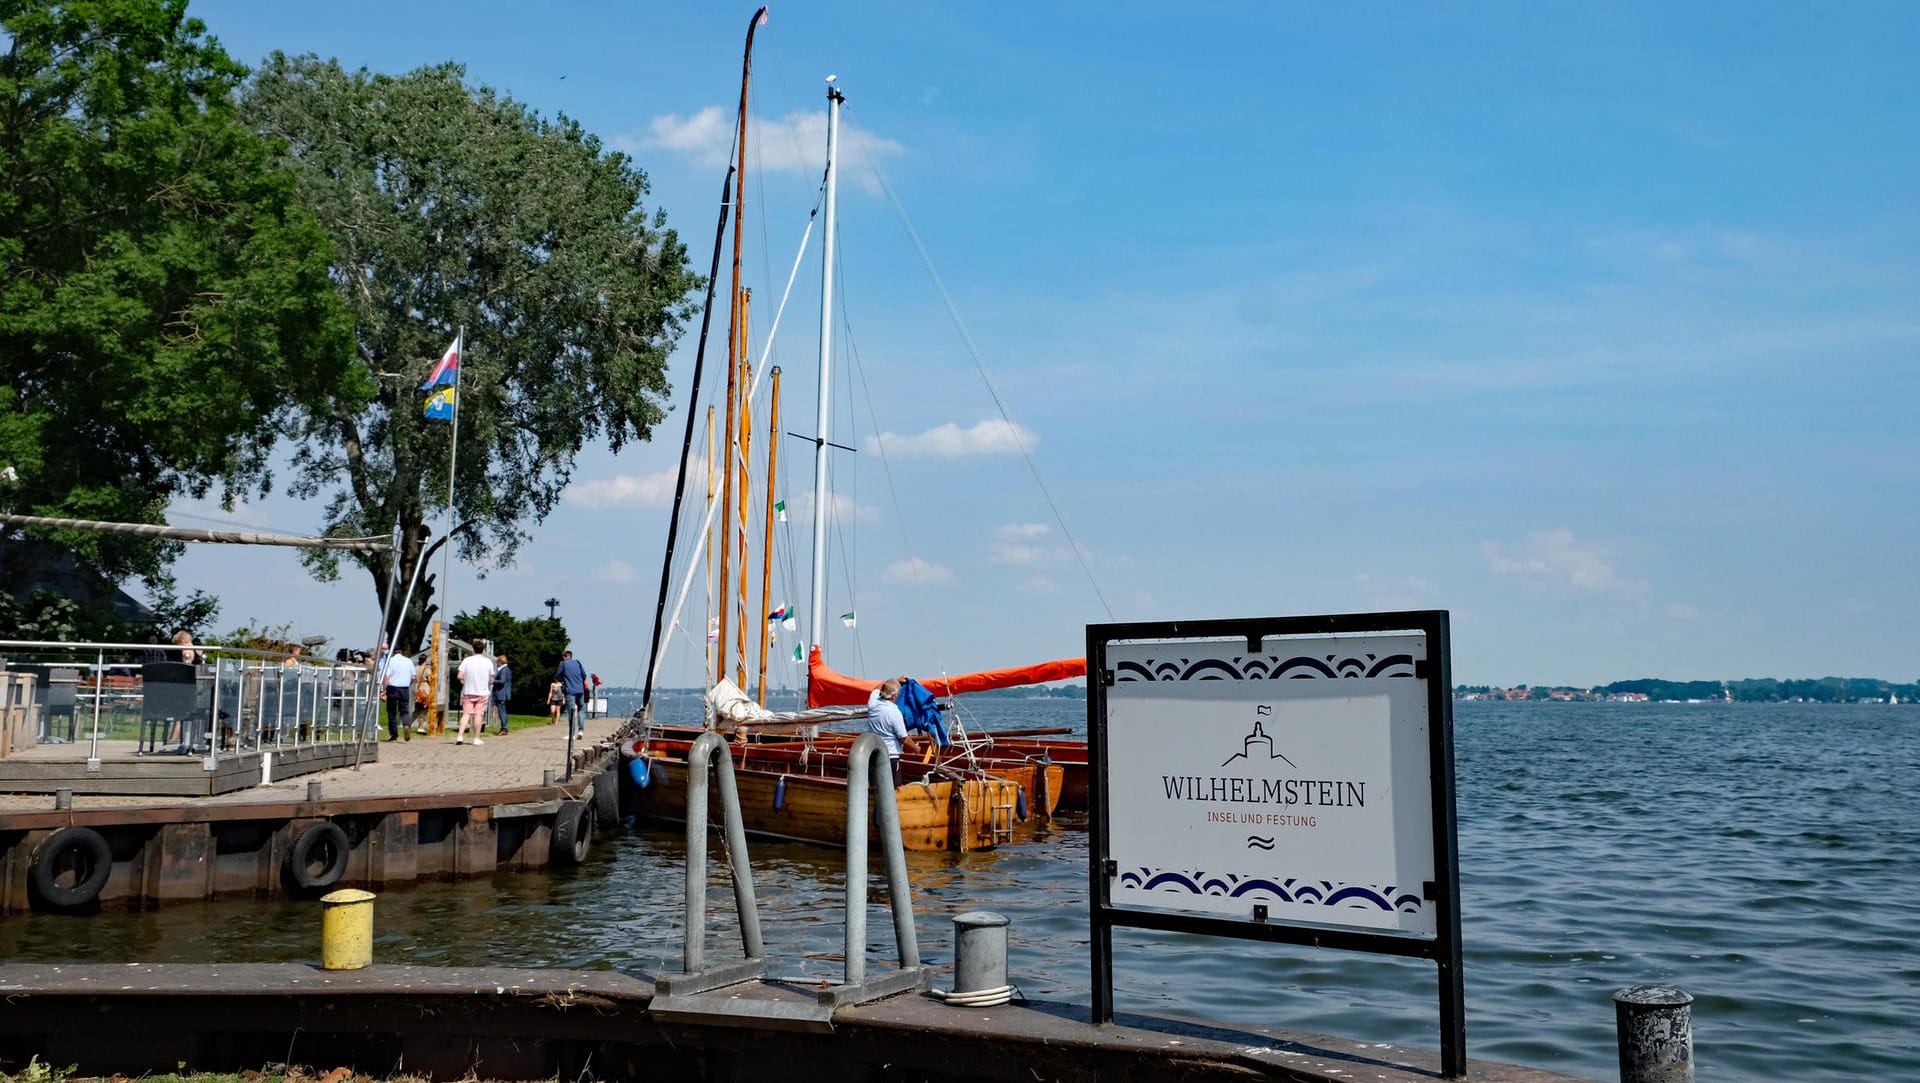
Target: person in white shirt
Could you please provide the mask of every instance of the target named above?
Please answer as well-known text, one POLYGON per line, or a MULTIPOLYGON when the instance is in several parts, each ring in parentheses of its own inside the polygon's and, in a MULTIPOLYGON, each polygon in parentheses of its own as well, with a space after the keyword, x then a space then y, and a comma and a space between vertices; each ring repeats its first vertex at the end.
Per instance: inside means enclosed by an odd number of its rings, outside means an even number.
POLYGON ((412 686, 415 675, 415 666, 411 659, 403 655, 387 652, 382 658, 380 667, 387 703, 387 718, 390 741, 404 738, 410 742, 411 732, 412 686))
POLYGON ((904 679, 889 678, 870 694, 868 705, 868 730, 880 737, 889 760, 892 780, 897 791, 902 784, 900 761, 903 750, 918 751, 918 744, 906 727, 903 715, 895 702, 904 679))
POLYGON ((477 746, 484 743, 480 736, 488 703, 492 692, 493 663, 486 655, 476 652, 467 657, 458 667, 458 676, 461 682, 461 696, 462 710, 461 719, 456 731, 456 745, 465 743, 464 737, 470 718, 473 724, 475 736, 472 743, 477 746))

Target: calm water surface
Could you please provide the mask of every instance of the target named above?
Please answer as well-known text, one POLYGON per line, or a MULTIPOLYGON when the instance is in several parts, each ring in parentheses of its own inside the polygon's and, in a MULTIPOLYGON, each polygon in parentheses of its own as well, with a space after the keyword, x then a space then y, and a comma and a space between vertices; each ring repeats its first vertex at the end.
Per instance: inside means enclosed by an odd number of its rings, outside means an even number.
MULTIPOLYGON (((1669 981, 1693 992, 1699 1077, 1705 1080, 1920 1079, 1919 816, 1910 785, 1920 774, 1920 707, 1783 705, 1466 705, 1456 708, 1469 1054, 1606 1080, 1617 1076, 1610 992, 1625 985, 1669 981)), ((679 966, 683 848, 675 832, 641 829, 607 840, 584 870, 387 890, 378 903, 376 958, 387 961, 662 970, 679 966)), ((1116 931, 1117 1006, 1437 1048, 1432 964, 1185 936, 1116 931)), ((1088 1002, 1085 825, 1067 822, 1023 845, 972 855, 910 854, 922 951, 937 966, 950 959, 952 914, 987 907, 1012 918, 1009 970, 1027 995, 1088 1002)), ((36 915, 0 919, 0 958, 124 961, 313 961, 319 952, 317 904, 244 900, 77 918, 36 915)), ((839 854, 826 849, 755 842, 752 853, 769 951, 777 974, 838 977, 841 943, 839 854)), ((1083 725, 1084 705, 1069 701, 991 701, 971 707, 973 725, 1083 725)), ((731 899, 716 852, 711 953, 730 958, 731 899)), ((876 964, 892 952, 887 909, 875 904, 869 919, 876 964)))

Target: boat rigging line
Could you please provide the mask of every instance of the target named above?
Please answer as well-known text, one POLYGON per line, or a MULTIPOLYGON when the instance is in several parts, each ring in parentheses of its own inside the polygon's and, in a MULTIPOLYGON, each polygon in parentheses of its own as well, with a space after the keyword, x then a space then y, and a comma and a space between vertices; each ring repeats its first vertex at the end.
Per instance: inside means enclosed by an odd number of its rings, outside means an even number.
MULTIPOLYGON (((668 588, 679 517, 684 494, 688 461, 698 411, 697 404, 706 346, 709 335, 719 262, 726 233, 727 219, 735 201, 733 196, 735 172, 745 166, 731 156, 723 191, 697 348, 681 457, 677 476, 672 512, 669 517, 666 551, 663 557, 661 582, 651 640, 650 657, 643 687, 642 716, 650 717, 653 686, 659 664, 659 649, 663 631, 662 618, 668 588)), ((743 54, 740 105, 736 122, 736 136, 744 123, 747 109, 747 83, 751 70, 753 40, 758 27, 766 20, 767 8, 762 5, 750 20, 743 54)), ((736 269, 738 264, 738 239, 736 230, 736 269)))
POLYGON ((1019 428, 1014 422, 985 367, 981 354, 899 197, 873 155, 862 155, 898 217, 913 247, 937 292, 1001 418, 1008 426, 1010 435, 1074 553, 1077 561, 1110 621, 1116 619, 1079 541, 1071 529, 1040 472, 1019 428))
MULTIPOLYGON (((767 334, 758 364, 745 389, 744 400, 749 406, 762 385, 774 342, 809 242, 819 208, 817 204, 810 213, 781 300, 767 334)), ((679 593, 665 626, 678 626, 681 613, 699 565, 699 558, 705 547, 705 535, 720 504, 710 504, 703 518, 699 540, 695 543, 679 593)), ((661 622, 656 616, 655 645, 649 663, 646 687, 650 690, 664 661, 659 645, 661 622)), ((747 461, 735 446, 724 452, 728 469, 740 469, 747 461)), ((662 607, 665 599, 665 584, 670 582, 672 556, 670 552, 663 564, 662 607)), ((680 472, 680 485, 684 485, 686 456, 683 452, 683 465, 680 472)), ((643 711, 648 700, 643 692, 643 711)), ((680 504, 677 496, 675 522, 680 504)))

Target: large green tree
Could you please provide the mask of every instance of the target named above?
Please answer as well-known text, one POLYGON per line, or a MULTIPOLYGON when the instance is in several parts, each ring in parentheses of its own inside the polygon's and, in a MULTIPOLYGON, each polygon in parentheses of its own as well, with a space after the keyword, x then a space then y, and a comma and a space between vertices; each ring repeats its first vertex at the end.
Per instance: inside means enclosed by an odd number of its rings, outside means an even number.
MULTIPOLYGON (((696 280, 677 235, 643 207, 647 177, 565 116, 550 121, 486 87, 469 86, 453 63, 393 76, 347 71, 332 61, 275 54, 255 73, 242 100, 243 118, 286 147, 303 198, 336 244, 333 280, 355 320, 358 364, 381 383, 372 402, 310 412, 299 427, 294 493, 326 498, 327 527, 346 534, 382 533, 400 523, 402 579, 425 568, 398 640, 411 649, 435 611, 433 545, 447 497, 451 424, 422 418, 421 383, 459 328, 465 326, 453 502, 460 557, 505 563, 555 505, 585 443, 645 440, 664 415, 666 357, 683 328, 696 280)), ((358 556, 385 602, 394 555, 358 556)), ((320 554, 309 564, 323 579, 337 574, 336 556, 320 554)))
POLYGON ((470 643, 486 640, 493 643, 495 654, 507 654, 513 677, 512 709, 524 713, 546 713, 547 689, 569 640, 563 621, 556 617, 538 616, 523 619, 514 617, 508 611, 482 606, 476 613, 460 613, 451 620, 450 633, 453 637, 470 643))
MULTIPOLYGON (((274 148, 237 120, 233 95, 246 75, 186 12, 186 0, 0 0, 0 324, 0 510, 53 516, 153 522, 177 494, 241 496, 269 488, 268 453, 298 411, 358 403, 372 391, 353 359, 350 318, 331 287, 328 237, 300 203, 274 148)), ((137 575, 165 594, 177 544, 78 531, 40 532, 32 538, 0 526, 0 579, 47 563, 48 553, 70 548, 83 569, 117 582, 137 575)))

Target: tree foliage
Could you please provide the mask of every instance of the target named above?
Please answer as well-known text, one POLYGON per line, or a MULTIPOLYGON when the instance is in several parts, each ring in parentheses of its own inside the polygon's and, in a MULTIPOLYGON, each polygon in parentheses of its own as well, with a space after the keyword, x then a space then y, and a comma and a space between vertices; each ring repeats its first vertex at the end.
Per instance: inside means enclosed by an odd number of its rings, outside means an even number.
MULTIPOLYGON (((330 286, 328 238, 295 196, 292 174, 277 165, 275 150, 238 121, 232 95, 246 75, 185 11, 185 0, 8 0, 0 5, 0 269, 0 466, 12 468, 15 481, 0 480, 0 509, 53 516, 153 522, 176 494, 236 496, 269 488, 268 451, 295 411, 363 400, 371 390, 353 369, 349 316, 330 286)), ((74 550, 81 564, 117 582, 134 574, 163 589, 178 543, 76 531, 40 531, 39 538, 74 550)), ((19 532, 0 528, 0 541, 19 541, 19 532)))
POLYGON ((503 609, 483 606, 476 614, 460 613, 451 622, 451 635, 472 644, 485 639, 493 643, 495 652, 506 654, 513 677, 512 709, 526 713, 545 713, 548 686, 569 641, 562 621, 551 617, 516 618, 503 609))
MULTIPOLYGON (((461 66, 448 64, 396 76, 344 71, 336 62, 274 54, 248 84, 241 111, 257 130, 285 144, 301 195, 337 246, 332 278, 355 320, 357 364, 380 379, 378 394, 365 405, 309 411, 299 427, 294 493, 326 499, 326 526, 336 532, 371 535, 402 526, 401 568, 408 574, 421 562, 447 496, 450 424, 422 419, 419 385, 458 330, 465 326, 453 506, 467 529, 456 537, 461 557, 506 562, 557 502, 580 449, 590 441, 645 440, 664 415, 666 357, 682 330, 696 282, 676 234, 642 208, 646 176, 564 116, 549 121, 490 89, 467 86, 461 66)), ((416 644, 437 605, 429 563, 398 642, 416 644)), ((359 556, 385 600, 393 557, 359 556)), ((309 565, 323 578, 337 574, 336 556, 321 553, 309 565)))

